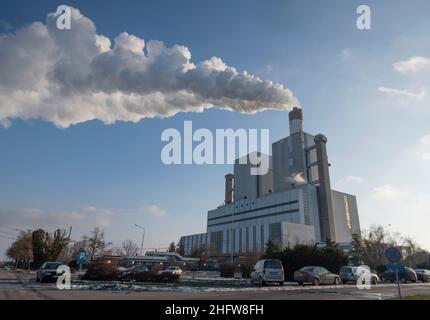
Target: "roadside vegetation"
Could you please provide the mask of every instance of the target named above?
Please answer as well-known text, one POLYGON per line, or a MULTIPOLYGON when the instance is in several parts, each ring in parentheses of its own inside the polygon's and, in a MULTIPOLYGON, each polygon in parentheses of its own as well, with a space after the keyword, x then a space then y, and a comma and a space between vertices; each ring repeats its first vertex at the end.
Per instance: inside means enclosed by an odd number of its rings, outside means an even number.
MULTIPOLYGON (((294 271, 298 270, 305 266, 321 266, 336 274, 343 265, 367 265, 373 270, 380 272, 384 270, 387 263, 384 253, 388 245, 397 245, 405 254, 405 258, 401 263, 406 266, 425 269, 429 268, 429 252, 421 248, 412 238, 403 236, 397 233, 392 233, 382 226, 372 226, 371 228, 353 236, 351 252, 346 253, 342 250, 330 239, 326 239, 326 246, 322 248, 310 245, 296 245, 292 247, 281 248, 272 241, 266 243, 265 251, 261 254, 249 253, 242 253, 240 259, 233 264, 229 260, 220 263, 216 268, 224 278, 233 278, 240 272, 243 278, 249 278, 258 259, 278 259, 282 261, 284 268, 286 281, 292 281, 294 271)), ((7 251, 7 255, 14 260, 16 269, 37 269, 44 261, 61 261, 71 267, 72 271, 77 269, 76 258, 81 249, 87 253, 86 273, 82 279, 104 281, 117 280, 119 275, 116 263, 109 264, 102 258, 110 255, 125 256, 137 256, 141 248, 131 240, 124 240, 119 247, 114 247, 112 243, 106 240, 104 231, 95 227, 90 233, 77 240, 72 240, 65 230, 55 230, 52 234, 42 229, 21 232, 7 251)), ((209 258, 210 247, 201 246, 193 249, 190 256, 201 260, 194 270, 213 270, 212 262, 209 258)), ((156 270, 141 272, 135 281, 158 281, 162 279, 173 281, 177 280, 176 276, 161 278, 156 270)), ((180 241, 170 243, 168 251, 184 255, 184 244, 180 241)))

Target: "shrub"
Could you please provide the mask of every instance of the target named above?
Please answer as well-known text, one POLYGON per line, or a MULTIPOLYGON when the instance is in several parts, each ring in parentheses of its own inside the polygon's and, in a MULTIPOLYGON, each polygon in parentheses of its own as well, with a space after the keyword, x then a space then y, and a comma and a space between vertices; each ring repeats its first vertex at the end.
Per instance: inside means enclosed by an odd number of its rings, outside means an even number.
POLYGON ((160 273, 156 271, 142 271, 144 272, 139 272, 135 273, 127 274, 122 277, 121 276, 121 280, 126 281, 149 282, 172 282, 176 281, 181 277, 178 275, 164 272, 160 273))
POLYGON ((178 280, 180 276, 176 274, 168 273, 163 273, 159 274, 156 274, 154 277, 154 281, 163 282, 173 282, 178 280))
POLYGON ((82 278, 84 280, 107 281, 111 281, 117 279, 119 273, 117 269, 114 265, 99 261, 100 262, 95 262, 90 264, 86 272, 82 278))
POLYGON ((242 264, 241 265, 241 270, 242 276, 243 278, 247 278, 249 279, 253 270, 253 264, 244 263, 242 264))
POLYGON ((233 264, 229 262, 226 262, 220 265, 220 276, 226 278, 233 278, 235 269, 234 264, 233 264))

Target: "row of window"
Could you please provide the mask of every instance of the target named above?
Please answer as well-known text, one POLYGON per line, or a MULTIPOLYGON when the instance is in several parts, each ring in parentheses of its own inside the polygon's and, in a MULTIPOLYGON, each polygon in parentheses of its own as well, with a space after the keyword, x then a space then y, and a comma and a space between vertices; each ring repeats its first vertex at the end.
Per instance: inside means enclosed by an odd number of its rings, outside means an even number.
MULTIPOLYGON (((265 235, 264 224, 259 226, 255 226, 242 228, 238 228, 231 230, 226 230, 226 247, 227 252, 237 252, 241 253, 250 252, 263 251, 265 247, 265 235), (257 228, 260 228, 259 232, 259 236, 257 239, 257 228), (238 231, 238 242, 236 235, 238 231)), ((223 253, 224 243, 224 239, 223 237, 224 231, 217 231, 215 232, 211 232, 211 251, 214 253, 223 253)), ((282 241, 282 230, 281 223, 274 223, 269 225, 269 239, 281 247, 282 241)))

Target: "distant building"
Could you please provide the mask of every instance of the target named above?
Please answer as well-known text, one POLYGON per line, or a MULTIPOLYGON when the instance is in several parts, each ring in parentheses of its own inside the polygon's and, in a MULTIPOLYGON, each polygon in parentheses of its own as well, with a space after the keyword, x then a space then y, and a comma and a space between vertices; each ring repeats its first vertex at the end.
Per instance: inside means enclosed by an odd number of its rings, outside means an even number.
POLYGON ((194 248, 206 244, 210 256, 222 258, 236 257, 250 253, 261 253, 270 239, 282 248, 299 244, 320 244, 329 239, 336 242, 341 247, 349 248, 353 233, 360 233, 360 225, 356 197, 352 195, 333 190, 331 188, 328 159, 326 145, 327 139, 322 133, 315 136, 303 131, 303 118, 301 109, 295 108, 289 113, 290 135, 272 144, 272 156, 266 155, 269 159, 270 169, 266 175, 250 175, 251 164, 240 164, 237 159, 234 166, 234 174, 225 175, 225 203, 207 213, 207 232, 203 234, 185 236, 181 238, 185 246, 185 255, 189 255, 194 248))

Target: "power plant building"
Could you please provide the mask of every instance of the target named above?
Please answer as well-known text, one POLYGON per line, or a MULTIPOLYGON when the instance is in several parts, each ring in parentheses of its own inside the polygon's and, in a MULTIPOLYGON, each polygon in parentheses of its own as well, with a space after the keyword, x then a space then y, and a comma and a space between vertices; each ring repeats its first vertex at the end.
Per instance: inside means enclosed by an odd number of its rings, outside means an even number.
POLYGON ((268 172, 263 175, 251 175, 252 163, 243 164, 238 158, 234 165, 234 173, 225 175, 225 204, 207 212, 207 233, 182 237, 185 249, 185 255, 190 255, 193 249, 203 245, 207 247, 210 256, 216 258, 236 258, 246 254, 263 253, 267 242, 271 240, 282 248, 299 244, 322 244, 329 239, 345 249, 349 247, 354 233, 360 233, 360 225, 356 197, 331 189, 327 151, 327 139, 322 133, 315 136, 303 131, 303 119, 302 110, 295 107, 289 114, 290 135, 272 144, 272 155, 259 155, 269 157, 268 161, 270 165, 268 172))

